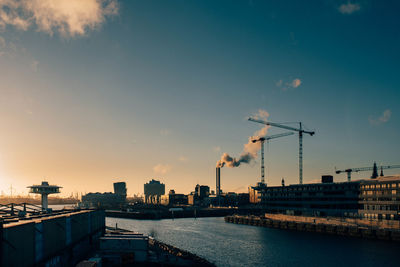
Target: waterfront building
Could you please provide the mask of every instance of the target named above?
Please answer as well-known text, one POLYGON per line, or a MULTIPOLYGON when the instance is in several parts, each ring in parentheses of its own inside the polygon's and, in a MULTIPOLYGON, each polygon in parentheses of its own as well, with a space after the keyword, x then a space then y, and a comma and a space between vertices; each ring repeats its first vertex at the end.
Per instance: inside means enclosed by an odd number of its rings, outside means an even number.
POLYGON ((400 176, 386 176, 382 177, 379 177, 375 179, 364 180, 360 182, 360 203, 361 207, 359 213, 363 218, 375 219, 400 220, 400 176))
POLYGON ((250 198, 249 193, 239 193, 237 196, 237 205, 238 207, 243 206, 250 204, 249 200, 250 198))
POLYGON ((127 191, 125 182, 118 182, 113 184, 114 188, 114 193, 109 192, 103 193, 95 192, 97 193, 89 193, 82 196, 82 200, 83 206, 97 207, 106 208, 119 208, 126 203, 127 191))
POLYGON ((148 204, 160 204, 161 196, 165 194, 165 184, 164 184, 159 181, 152 179, 152 180, 145 184, 144 185, 145 203, 148 204))
POLYGON ((249 202, 254 204, 262 202, 261 201, 261 193, 264 188, 266 188, 266 184, 260 182, 255 186, 251 186, 248 188, 249 198, 249 202))
POLYGON ((188 203, 188 196, 184 194, 176 194, 174 190, 170 190, 169 195, 168 194, 169 205, 173 205, 171 206, 178 205, 187 205, 188 203))
POLYGON ((123 204, 125 203, 126 199, 127 198, 120 195, 109 192, 101 193, 97 192, 95 193, 89 193, 85 195, 82 196, 82 202, 84 206, 94 207, 105 208, 118 208, 123 204))
POLYGON ((347 182, 333 183, 333 177, 323 176, 321 183, 305 184, 298 184, 286 186, 273 186, 265 187, 261 192, 261 204, 267 212, 274 213, 281 213, 293 215, 328 216, 333 216, 358 217, 374 219, 385 219, 400 220, 400 176, 387 176, 374 179, 369 179, 347 182))

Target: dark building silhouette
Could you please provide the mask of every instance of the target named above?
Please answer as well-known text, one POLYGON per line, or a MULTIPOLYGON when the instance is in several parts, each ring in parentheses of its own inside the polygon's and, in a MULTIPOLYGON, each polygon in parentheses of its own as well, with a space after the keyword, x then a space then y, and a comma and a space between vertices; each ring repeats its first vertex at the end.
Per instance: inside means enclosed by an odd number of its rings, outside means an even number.
POLYGON ((209 186, 203 185, 201 185, 197 184, 195 188, 195 195, 201 200, 210 195, 210 190, 209 186))
POLYGON ((127 193, 126 183, 124 182, 117 182, 113 184, 114 188, 114 193, 119 195, 124 196, 126 197, 127 193))
POLYGON ((152 180, 145 184, 144 185, 145 203, 148 204, 160 204, 161 196, 165 194, 165 185, 159 181, 152 179, 152 180))
POLYGON ((113 184, 114 189, 114 193, 108 192, 102 193, 96 192, 98 193, 89 193, 82 196, 82 202, 84 206, 88 206, 106 208, 119 208, 126 203, 127 191, 125 182, 118 182, 113 184))
POLYGON ((184 194, 176 194, 174 190, 172 188, 169 192, 168 199, 169 197, 169 205, 173 206, 176 205, 187 205, 188 203, 188 196, 184 194))

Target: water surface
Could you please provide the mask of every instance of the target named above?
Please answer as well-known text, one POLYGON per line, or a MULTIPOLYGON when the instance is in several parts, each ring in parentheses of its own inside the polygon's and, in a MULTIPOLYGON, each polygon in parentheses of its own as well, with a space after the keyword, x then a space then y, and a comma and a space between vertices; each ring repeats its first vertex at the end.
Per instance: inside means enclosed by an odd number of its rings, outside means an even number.
POLYGON ((326 235, 317 233, 310 233, 227 223, 225 223, 223 218, 185 218, 172 220, 168 219, 162 220, 142 220, 107 218, 105 223, 109 226, 113 226, 117 223, 118 227, 148 234, 154 234, 157 239, 164 242, 186 250, 205 258, 219 266, 347 266, 399 266, 400 244, 386 241, 367 240, 356 238, 326 235))

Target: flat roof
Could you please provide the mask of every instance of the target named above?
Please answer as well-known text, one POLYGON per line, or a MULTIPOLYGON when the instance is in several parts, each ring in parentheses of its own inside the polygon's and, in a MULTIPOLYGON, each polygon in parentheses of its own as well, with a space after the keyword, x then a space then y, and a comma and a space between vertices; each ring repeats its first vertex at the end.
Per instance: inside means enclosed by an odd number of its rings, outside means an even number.
MULTIPOLYGON (((40 218, 34 217, 30 219, 29 218, 29 217, 24 218, 19 220, 20 221, 14 222, 4 223, 3 227, 6 228, 8 228, 24 224, 31 223, 40 223, 43 221, 56 218, 65 217, 72 215, 81 214, 96 211, 94 210, 80 210, 78 211, 72 211, 55 214, 48 214, 48 216, 38 217, 40 218)), ((18 218, 17 216, 16 220, 18 218)))

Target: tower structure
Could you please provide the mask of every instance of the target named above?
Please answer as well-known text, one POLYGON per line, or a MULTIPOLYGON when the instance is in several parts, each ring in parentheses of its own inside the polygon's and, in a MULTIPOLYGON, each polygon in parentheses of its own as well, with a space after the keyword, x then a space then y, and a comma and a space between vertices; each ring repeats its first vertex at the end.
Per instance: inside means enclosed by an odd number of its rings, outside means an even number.
POLYGON ((220 175, 220 167, 217 167, 216 170, 216 195, 218 202, 218 206, 222 205, 221 204, 221 199, 220 201, 221 195, 220 197, 221 192, 220 175))
POLYGON ((48 196, 49 194, 60 193, 59 189, 62 188, 62 187, 54 185, 48 185, 50 184, 46 181, 44 181, 40 184, 42 185, 34 185, 27 187, 30 188, 30 193, 39 194, 41 194, 41 198, 42 202, 41 202, 43 211, 48 209, 48 196))
POLYGON ((220 167, 217 167, 216 170, 216 195, 219 196, 221 192, 220 177, 220 167))

